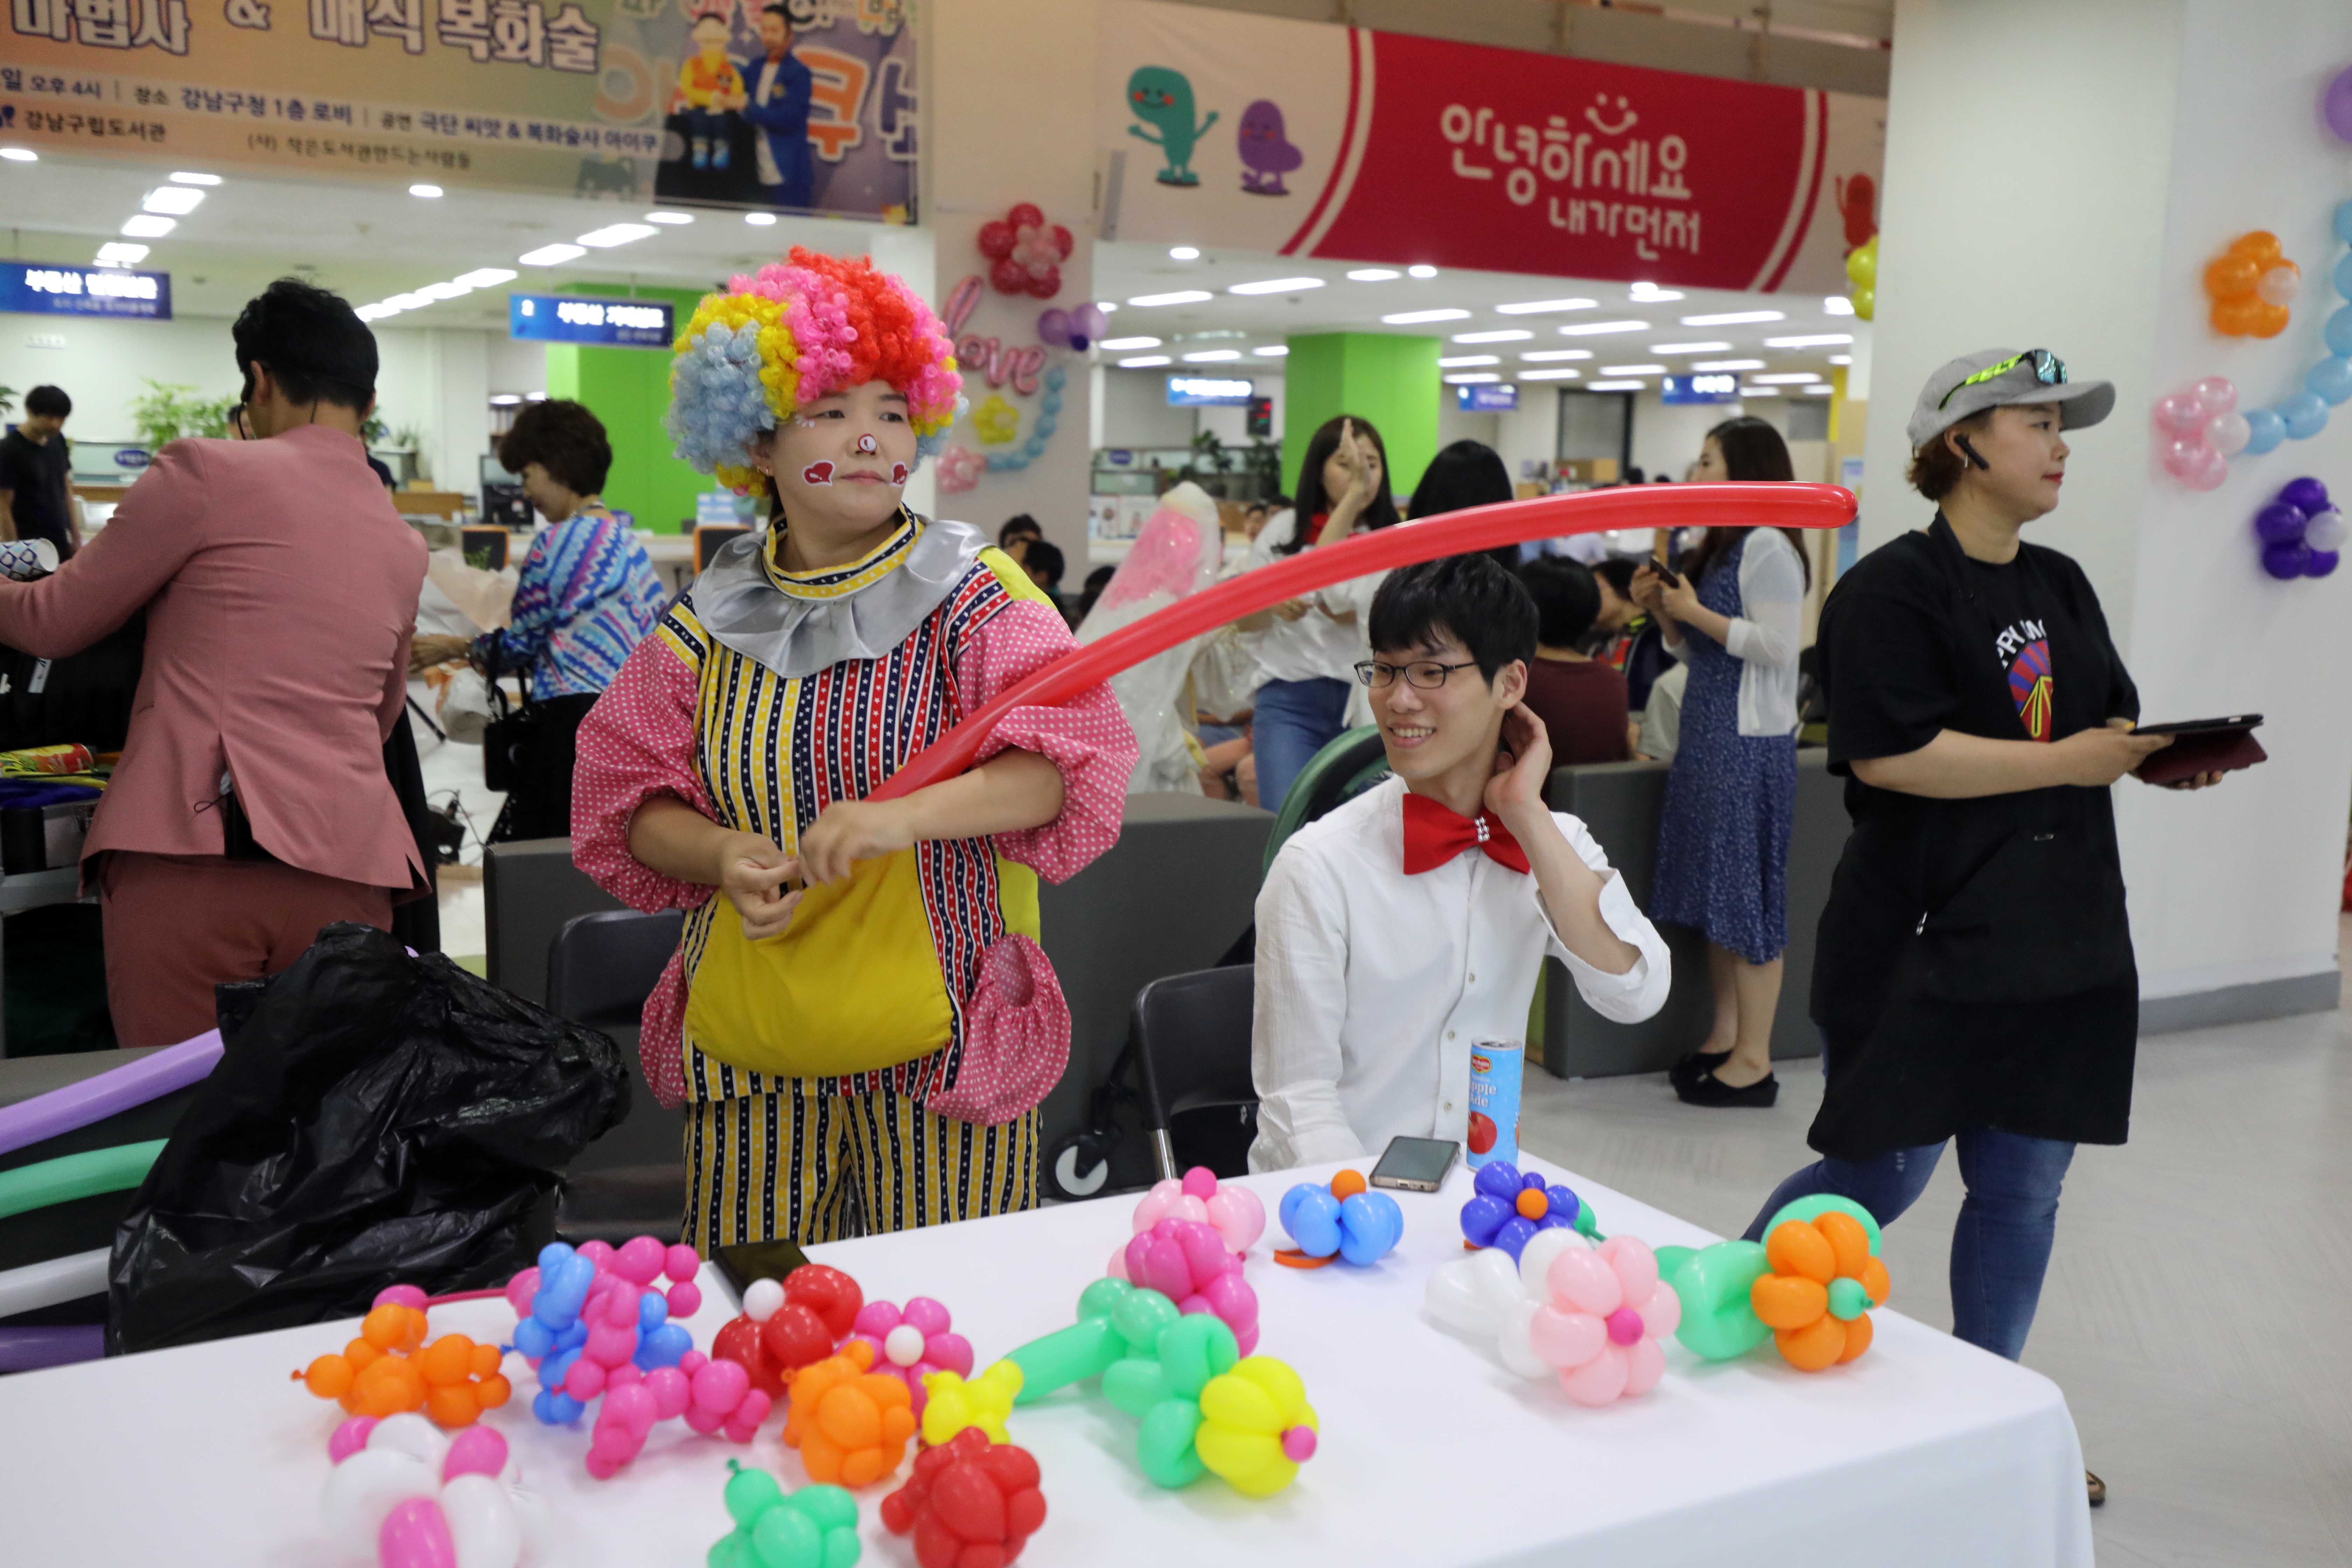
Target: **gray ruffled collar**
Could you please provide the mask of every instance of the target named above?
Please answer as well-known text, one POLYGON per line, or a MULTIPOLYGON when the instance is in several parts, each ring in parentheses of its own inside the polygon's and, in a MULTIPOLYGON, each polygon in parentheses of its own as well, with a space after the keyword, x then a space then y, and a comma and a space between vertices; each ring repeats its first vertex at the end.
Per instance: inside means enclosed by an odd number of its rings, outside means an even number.
POLYGON ((861 561, 820 573, 785 574, 764 556, 771 533, 766 530, 730 541, 696 581, 690 595, 697 620, 715 640, 786 679, 806 678, 842 661, 882 658, 905 640, 966 576, 989 541, 977 528, 954 521, 929 521, 902 509, 902 527, 861 561))

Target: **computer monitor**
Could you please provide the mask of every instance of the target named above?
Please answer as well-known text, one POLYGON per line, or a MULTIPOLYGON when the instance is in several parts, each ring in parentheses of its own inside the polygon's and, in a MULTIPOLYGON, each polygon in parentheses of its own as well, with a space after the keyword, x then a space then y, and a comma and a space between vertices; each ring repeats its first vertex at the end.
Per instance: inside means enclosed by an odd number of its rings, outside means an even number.
POLYGON ((481 456, 479 462, 479 482, 485 485, 520 486, 523 478, 520 475, 512 473, 503 468, 494 454, 481 456))

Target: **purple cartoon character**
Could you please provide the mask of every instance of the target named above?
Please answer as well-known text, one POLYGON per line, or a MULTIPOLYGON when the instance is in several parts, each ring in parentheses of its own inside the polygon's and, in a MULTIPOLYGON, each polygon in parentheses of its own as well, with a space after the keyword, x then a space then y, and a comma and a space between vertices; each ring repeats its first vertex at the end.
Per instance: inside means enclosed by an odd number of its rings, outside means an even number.
POLYGON ((1304 154, 1286 140, 1283 112, 1272 100, 1261 100, 1250 103, 1239 118, 1238 152, 1243 169, 1242 188, 1244 193, 1277 196, 1290 194, 1281 176, 1300 167, 1304 154))

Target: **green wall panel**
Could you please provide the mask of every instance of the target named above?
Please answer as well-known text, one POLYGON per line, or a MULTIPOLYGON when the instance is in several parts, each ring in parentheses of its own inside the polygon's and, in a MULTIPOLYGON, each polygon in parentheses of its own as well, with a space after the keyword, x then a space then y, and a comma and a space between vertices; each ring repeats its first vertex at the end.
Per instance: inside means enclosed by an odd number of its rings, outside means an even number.
MULTIPOLYGON (((717 488, 717 480, 698 473, 675 457, 663 422, 668 407, 670 353, 665 351, 550 343, 546 349, 548 394, 582 402, 603 421, 614 451, 614 463, 604 494, 608 504, 632 513, 638 526, 660 532, 678 532, 682 520, 690 531, 698 494, 717 488)), ((583 283, 566 285, 560 292, 659 300, 674 306, 677 324, 681 330, 702 297, 697 291, 583 283)))
POLYGON ((1341 413, 1370 420, 1381 436, 1389 458, 1391 489, 1400 500, 1409 497, 1436 449, 1443 385, 1438 364, 1441 339, 1395 334, 1329 333, 1290 337, 1285 368, 1283 488, 1295 494, 1307 443, 1318 426, 1341 413))

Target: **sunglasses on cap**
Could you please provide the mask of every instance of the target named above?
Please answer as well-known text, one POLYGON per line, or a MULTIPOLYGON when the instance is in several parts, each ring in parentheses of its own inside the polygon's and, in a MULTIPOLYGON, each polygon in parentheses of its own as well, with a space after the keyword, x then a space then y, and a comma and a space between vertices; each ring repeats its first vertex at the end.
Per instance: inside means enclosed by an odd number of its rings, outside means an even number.
POLYGON ((2043 385, 2059 385, 2067 384, 2068 376, 2064 363, 2047 349, 2031 349, 1970 375, 1946 393, 1937 405, 1941 410, 1961 390, 1971 385, 1994 380, 2021 364, 2029 364, 2037 383, 2043 385))

